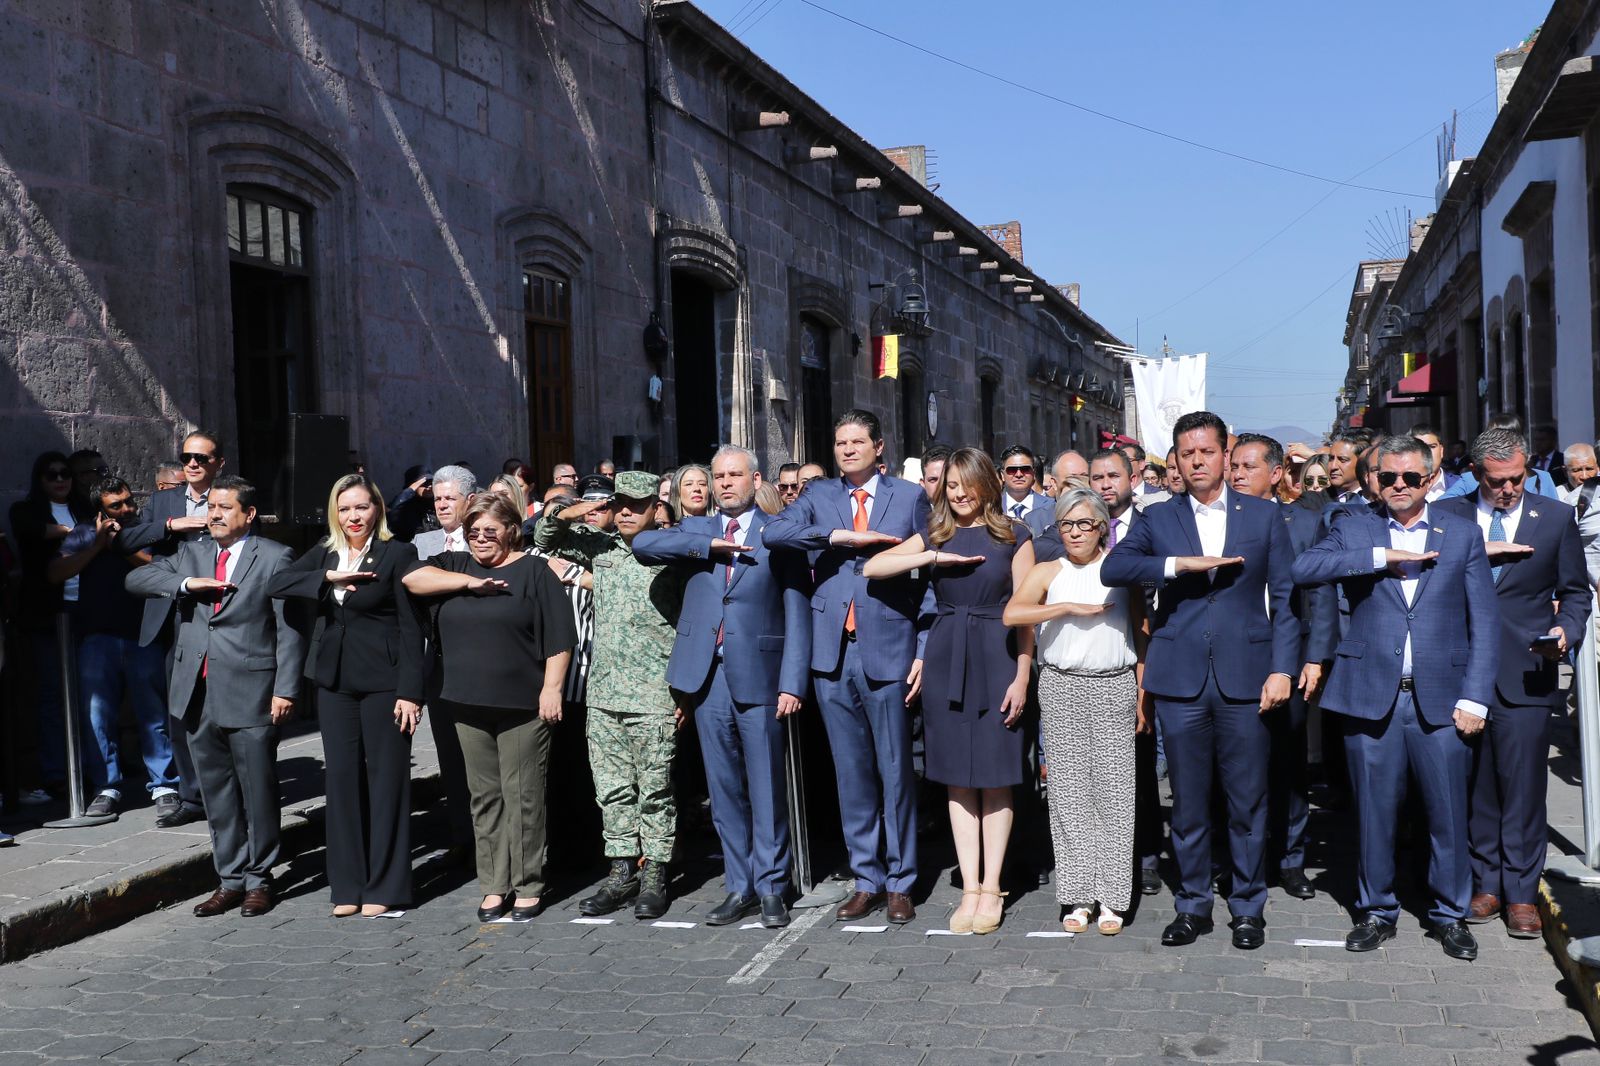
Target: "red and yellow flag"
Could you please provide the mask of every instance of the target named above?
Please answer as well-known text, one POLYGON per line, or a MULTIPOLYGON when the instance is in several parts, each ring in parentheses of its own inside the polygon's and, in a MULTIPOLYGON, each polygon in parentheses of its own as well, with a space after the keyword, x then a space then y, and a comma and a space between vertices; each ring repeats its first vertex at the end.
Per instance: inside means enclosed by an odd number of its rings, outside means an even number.
POLYGON ((900 335, 881 335, 873 337, 874 374, 876 378, 897 378, 900 335))

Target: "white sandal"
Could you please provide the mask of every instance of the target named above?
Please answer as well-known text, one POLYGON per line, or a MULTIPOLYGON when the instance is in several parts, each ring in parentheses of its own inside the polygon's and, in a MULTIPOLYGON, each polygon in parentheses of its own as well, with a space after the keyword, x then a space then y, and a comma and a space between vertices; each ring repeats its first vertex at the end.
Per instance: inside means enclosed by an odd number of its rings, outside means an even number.
POLYGON ((1096 926, 1100 934, 1110 936, 1115 935, 1122 930, 1124 921, 1123 917, 1110 909, 1102 909, 1096 926))
POLYGON ((1078 907, 1070 911, 1063 919, 1062 923, 1064 931, 1075 934, 1087 932, 1092 910, 1088 907, 1078 907))

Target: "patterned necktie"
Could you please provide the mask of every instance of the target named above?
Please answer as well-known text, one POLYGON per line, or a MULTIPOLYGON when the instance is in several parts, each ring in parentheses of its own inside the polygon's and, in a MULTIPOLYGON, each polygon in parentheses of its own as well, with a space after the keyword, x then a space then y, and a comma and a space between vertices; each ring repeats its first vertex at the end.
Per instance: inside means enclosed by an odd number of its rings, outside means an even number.
MULTIPOLYGON (((217 582, 225 582, 227 573, 227 563, 230 556, 229 550, 225 548, 219 551, 215 564, 214 575, 217 582)), ((219 591, 213 604, 213 614, 219 613, 222 606, 222 595, 219 591)), ((207 677, 208 667, 208 656, 202 659, 202 678, 207 677)))
MULTIPOLYGON (((851 494, 855 501, 856 505, 853 517, 853 531, 862 532, 867 530, 869 517, 867 511, 867 502, 870 494, 863 488, 856 488, 851 494)), ((845 632, 850 633, 856 632, 856 614, 853 598, 847 610, 847 617, 845 623, 845 632)))
MULTIPOLYGON (((1488 537, 1488 542, 1505 542, 1506 538, 1503 522, 1505 511, 1497 508, 1492 511, 1488 537)), ((1503 565, 1496 565, 1491 567, 1492 579, 1497 583, 1501 577, 1503 570, 1503 565)))
POLYGON ((1108 551, 1116 546, 1118 536, 1119 520, 1114 518, 1109 522, 1108 535, 1108 542, 1107 547, 1108 551))
POLYGON ((1023 518, 1025 505, 1021 502, 1017 502, 1012 508, 1012 513, 1014 517, 1020 520, 1023 518))
MULTIPOLYGON (((737 543, 736 536, 739 529, 739 518, 730 519, 723 538, 730 542, 737 543)), ((725 588, 730 585, 734 574, 734 561, 737 555, 732 553, 725 569, 725 588)), ((719 622, 716 637, 716 645, 720 648, 723 642, 724 622, 719 622)))

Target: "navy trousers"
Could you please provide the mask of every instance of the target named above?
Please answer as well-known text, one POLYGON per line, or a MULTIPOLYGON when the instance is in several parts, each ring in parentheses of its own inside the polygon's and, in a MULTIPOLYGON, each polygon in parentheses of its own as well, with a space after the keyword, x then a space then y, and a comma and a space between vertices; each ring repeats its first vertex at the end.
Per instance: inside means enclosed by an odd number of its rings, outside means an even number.
POLYGON ((1430 846, 1428 881, 1432 899, 1427 917, 1434 923, 1463 920, 1470 900, 1471 882, 1467 849, 1467 781, 1472 752, 1452 724, 1432 727, 1419 719, 1412 693, 1401 691, 1391 712, 1380 721, 1344 717, 1345 747, 1358 820, 1359 843, 1357 912, 1395 924, 1400 910, 1394 890, 1396 829, 1406 789, 1408 769, 1415 778, 1428 822, 1430 846))
POLYGON ((1305 864, 1305 843, 1309 812, 1306 721, 1307 707, 1296 678, 1296 685, 1289 703, 1265 716, 1271 740, 1271 752, 1268 774, 1268 818, 1269 852, 1279 869, 1302 868, 1305 864))
POLYGON ((1549 706, 1506 706, 1496 703, 1491 708, 1488 722, 1474 750, 1470 778, 1469 838, 1473 891, 1494 894, 1505 903, 1536 904, 1547 851, 1547 778, 1549 706))
POLYGON ((865 674, 856 641, 845 641, 839 666, 831 673, 814 675, 816 693, 834 759, 843 833, 858 891, 911 893, 917 877, 916 788, 911 756, 910 714, 905 705, 907 687, 904 681, 874 682, 865 674))
POLYGON ((1214 769, 1219 771, 1227 809, 1228 847, 1233 871, 1229 908, 1234 916, 1261 916, 1265 905, 1266 793, 1270 738, 1257 701, 1237 702, 1224 698, 1211 674, 1198 698, 1188 701, 1157 700, 1172 790, 1171 843, 1180 878, 1174 904, 1178 912, 1209 917, 1213 908, 1211 822, 1214 769))
POLYGON ((790 880, 790 850, 783 724, 777 719, 775 706, 735 704, 729 692, 720 659, 694 709, 713 817, 724 857, 726 891, 744 896, 784 894, 790 880))

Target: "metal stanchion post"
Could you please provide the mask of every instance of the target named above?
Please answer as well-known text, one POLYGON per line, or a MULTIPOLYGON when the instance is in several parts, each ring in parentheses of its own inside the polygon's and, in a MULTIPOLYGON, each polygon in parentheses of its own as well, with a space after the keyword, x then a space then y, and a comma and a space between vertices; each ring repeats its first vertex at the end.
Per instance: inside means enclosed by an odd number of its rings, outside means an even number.
POLYGON ((78 681, 70 617, 64 611, 56 616, 61 676, 62 703, 64 710, 69 806, 69 818, 44 823, 45 828, 74 828, 94 826, 116 821, 119 815, 90 816, 85 813, 84 786, 79 752, 81 743, 78 695, 78 681))
POLYGON ((801 895, 794 903, 796 909, 827 906, 842 901, 846 894, 842 886, 815 883, 811 868, 803 770, 802 739, 799 734, 798 716, 791 715, 785 721, 785 735, 787 782, 787 799, 790 824, 792 863, 791 876, 801 895))

